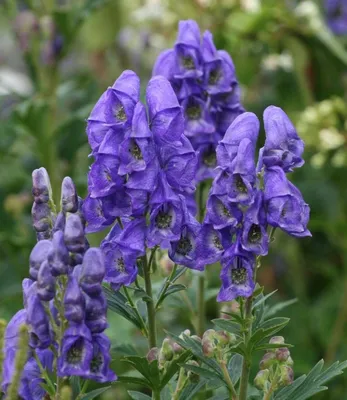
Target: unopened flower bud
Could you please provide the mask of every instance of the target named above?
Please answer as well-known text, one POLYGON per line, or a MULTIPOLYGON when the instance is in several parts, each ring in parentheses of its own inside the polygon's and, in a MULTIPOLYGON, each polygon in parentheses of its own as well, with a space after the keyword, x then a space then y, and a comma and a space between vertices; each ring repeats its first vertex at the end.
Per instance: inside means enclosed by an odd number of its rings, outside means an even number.
POLYGON ((52 249, 52 242, 48 240, 42 240, 38 242, 37 243, 30 254, 29 263, 30 268, 29 271, 30 275, 32 279, 37 280, 38 273, 42 263, 47 260, 48 256, 48 255, 52 249))
POLYGON ((291 356, 289 356, 285 362, 285 366, 286 365, 290 367, 293 367, 294 363, 294 362, 291 356))
POLYGON ((85 316, 85 299, 81 291, 76 278, 70 274, 68 283, 66 289, 64 299, 64 313, 65 317, 68 321, 78 323, 83 323, 85 316))
POLYGON ((52 241, 53 246, 52 250, 48 253, 48 261, 50 265, 52 275, 55 276, 63 275, 68 273, 69 261, 69 253, 65 245, 63 231, 58 231, 54 233, 52 241))
POLYGON ((203 352, 206 357, 213 357, 215 353, 216 349, 216 341, 215 339, 216 331, 212 329, 210 329, 204 332, 202 339, 202 346, 203 352))
POLYGON ((179 343, 173 342, 172 345, 173 351, 175 355, 180 354, 184 351, 183 347, 178 344, 179 343))
POLYGON ((33 181, 32 194, 33 194, 35 203, 46 203, 50 201, 52 197, 52 191, 49 176, 45 168, 41 167, 41 168, 34 170, 32 174, 32 183, 33 181))
POLYGON ((162 346, 159 353, 159 362, 160 364, 164 364, 167 361, 171 361, 174 355, 173 346, 172 347, 172 342, 169 338, 165 338, 163 341, 162 346))
POLYGON ((80 279, 80 284, 84 292, 90 295, 100 294, 102 290, 101 282, 102 283, 105 274, 105 270, 104 257, 102 251, 98 248, 91 248, 85 253, 83 261, 81 274, 80 279))
POLYGON ((235 335, 225 331, 216 331, 215 337, 218 343, 216 344, 222 347, 226 346, 226 345, 235 343, 236 339, 236 337, 235 335))
POLYGON ((37 293, 40 300, 45 301, 49 301, 53 299, 55 295, 55 279, 52 275, 48 261, 44 261, 41 265, 38 273, 37 280, 37 293))
POLYGON ((66 246, 68 250, 74 253, 80 253, 84 251, 85 247, 85 241, 84 230, 80 216, 76 214, 68 214, 65 224, 64 234, 64 238, 66 246))
POLYGON ((254 383, 257 388, 261 390, 264 389, 265 386, 268 381, 269 377, 269 373, 270 373, 269 369, 265 369, 258 372, 254 380, 254 383))
POLYGON ((285 347, 283 348, 276 349, 276 352, 275 352, 277 360, 281 362, 286 362, 290 355, 289 349, 285 347))
POLYGON ((158 359, 159 349, 156 347, 154 347, 150 349, 146 356, 147 360, 150 362, 151 362, 158 359))
POLYGON ((48 203, 35 203, 34 201, 31 212, 32 216, 32 223, 34 228, 36 232, 46 232, 51 230, 53 225, 52 218, 51 208, 49 207, 48 203))
MULTIPOLYGON (((188 374, 187 375, 188 379, 191 383, 195 383, 199 382, 200 378, 200 376, 196 373, 190 370, 188 370, 188 374)), ((197 361, 193 360, 190 360, 186 362, 188 363, 186 364, 194 366, 199 367, 199 365, 197 361)))
POLYGON ((271 344, 284 344, 285 342, 284 337, 280 336, 274 336, 276 337, 272 337, 269 342, 271 344))
POLYGON ((281 365, 280 370, 280 384, 283 386, 287 386, 293 383, 294 377, 294 373, 292 368, 288 366, 284 365, 281 365))
POLYGON ((162 256, 159 262, 160 269, 163 276, 168 276, 170 275, 175 264, 168 256, 167 254, 166 254, 162 256))
POLYGON ((231 318, 225 313, 229 313, 240 314, 240 304, 235 300, 230 301, 232 302, 224 303, 222 306, 220 310, 220 318, 227 319, 231 318))
POLYGON ((202 340, 199 336, 195 335, 192 335, 191 338, 192 339, 200 344, 202 344, 202 340))
POLYGON ((60 399, 63 400, 72 400, 72 390, 70 386, 66 385, 62 387, 60 393, 60 399))
POLYGON ((191 331, 188 329, 184 330, 179 336, 180 338, 184 340, 184 336, 186 336, 190 337, 191 335, 191 331))
POLYGON ((276 358, 275 353, 271 352, 267 352, 263 357, 259 364, 259 368, 262 370, 267 369, 271 366, 277 361, 276 358))
POLYGON ((65 177, 63 180, 62 185, 61 206, 62 210, 66 213, 67 212, 74 213, 78 211, 78 198, 76 190, 74 183, 70 177, 65 177))

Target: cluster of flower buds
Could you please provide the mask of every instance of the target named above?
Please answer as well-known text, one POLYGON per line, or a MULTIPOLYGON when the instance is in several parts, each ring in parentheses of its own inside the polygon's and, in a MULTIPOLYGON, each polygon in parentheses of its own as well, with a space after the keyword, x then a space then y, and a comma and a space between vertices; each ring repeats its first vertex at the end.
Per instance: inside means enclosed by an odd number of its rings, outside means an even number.
POLYGON ((229 349, 230 346, 236 343, 237 339, 235 335, 225 331, 216 331, 212 329, 208 329, 210 330, 205 331, 202 338, 202 346, 203 352, 205 356, 210 358, 215 357, 213 358, 221 359, 225 350, 229 349))
MULTIPOLYGON (((292 368, 294 364, 287 347, 280 347, 278 348, 269 350, 263 357, 259 365, 260 370, 257 374, 254 381, 256 387, 266 392, 270 389, 274 391, 284 386, 290 385, 293 381, 294 377, 294 373, 292 368)), ((280 345, 285 343, 284 338, 280 336, 277 336, 270 339, 269 344, 276 344, 280 345)))
POLYGON ((221 274, 222 286, 218 296, 218 301, 225 302, 230 301, 239 296, 248 297, 253 293, 255 285, 253 277, 257 257, 267 255, 269 243, 267 227, 279 228, 293 236, 302 237, 311 235, 307 228, 309 216, 309 207, 304 201, 300 192, 286 177, 286 173, 291 172, 293 168, 302 166, 304 162, 301 157, 304 149, 304 143, 298 136, 292 123, 282 109, 270 105, 264 112, 266 138, 264 147, 260 149, 257 167, 255 159, 256 144, 259 131, 259 121, 255 114, 246 112, 237 117, 228 129, 217 147, 218 172, 209 194, 205 219, 197 241, 198 265, 207 265, 221 260, 222 268, 221 274))
POLYGON ((230 301, 232 302, 222 303, 222 304, 220 308, 220 317, 218 318, 226 319, 230 319, 230 314, 232 314, 241 315, 240 306, 239 302, 235 300, 230 301))
POLYGON ((193 216, 195 212, 195 204, 192 197, 195 188, 194 184, 197 162, 196 154, 189 141, 184 134, 184 119, 182 109, 168 80, 160 76, 152 78, 147 87, 146 93, 147 109, 140 101, 140 82, 138 77, 133 71, 125 71, 117 80, 101 97, 92 111, 88 121, 87 130, 88 138, 95 160, 89 172, 88 188, 89 194, 83 205, 87 232, 98 231, 111 224, 118 218, 123 224, 117 223, 101 245, 106 257, 106 279, 115 290, 134 281, 137 275, 137 258, 144 255, 146 247, 160 246, 168 250, 171 260, 195 269, 195 243, 200 225, 193 216))
POLYGON ((73 181, 67 176, 62 182, 61 212, 57 215, 52 201, 49 178, 46 171, 42 168, 33 172, 33 189, 34 199, 33 216, 34 226, 37 231, 39 240, 31 252, 29 262, 29 278, 23 280, 24 309, 19 311, 8 325, 5 336, 5 377, 3 385, 5 392, 13 376, 11 364, 16 353, 16 346, 19 326, 25 322, 28 326, 30 349, 21 382, 21 391, 36 390, 42 380, 38 380, 37 384, 27 387, 26 380, 33 371, 38 374, 40 370, 34 355, 39 358, 43 366, 52 371, 54 355, 58 357, 55 363, 58 376, 79 376, 101 382, 116 380, 115 374, 109 369, 110 357, 110 343, 104 331, 107 327, 106 313, 107 309, 107 302, 102 290, 102 283, 105 273, 104 257, 100 249, 90 248, 84 232, 84 219, 80 211, 81 199, 78 198, 73 181), (38 208, 43 205, 42 212, 37 212, 38 208))
POLYGON ((234 64, 228 53, 222 50, 217 50, 213 42, 212 34, 206 30, 201 38, 200 30, 198 25, 194 20, 179 21, 177 39, 174 48, 163 51, 159 56, 153 69, 153 75, 163 75, 170 81, 184 110, 185 116, 185 133, 191 142, 199 157, 199 164, 196 179, 201 181, 215 176, 216 158, 215 150, 219 140, 221 140, 226 130, 235 118, 244 111, 240 101, 240 89, 236 78, 234 64))

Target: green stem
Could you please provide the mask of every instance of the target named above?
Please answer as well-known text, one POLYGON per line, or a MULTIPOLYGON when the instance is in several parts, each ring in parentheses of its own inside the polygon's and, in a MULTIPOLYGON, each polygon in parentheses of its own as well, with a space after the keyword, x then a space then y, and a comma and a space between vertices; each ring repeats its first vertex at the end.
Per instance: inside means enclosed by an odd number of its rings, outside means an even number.
POLYGON ((151 273, 150 269, 151 265, 150 263, 153 258, 153 250, 150 258, 150 262, 147 261, 147 256, 143 256, 143 269, 145 284, 145 290, 149 298, 146 301, 147 306, 148 324, 148 339, 149 349, 156 347, 156 326, 155 311, 153 298, 151 278, 151 273))
POLYGON ((231 380, 229 372, 227 368, 225 360, 222 357, 219 361, 223 374, 225 380, 227 384, 229 392, 230 392, 230 400, 238 400, 238 396, 233 384, 232 380, 231 380))
MULTIPOLYGON (((240 383, 239 400, 247 400, 247 394, 249 377, 251 365, 251 361, 249 355, 244 355, 243 362, 240 383)), ((246 347, 247 347, 250 338, 252 333, 252 310, 253 296, 250 296, 246 301, 244 315, 245 324, 245 328, 244 339, 246 347)))
POLYGON ((81 399, 88 388, 90 380, 89 382, 89 380, 85 380, 80 392, 76 399, 76 400, 80 400, 81 399))
POLYGON ((177 270, 177 264, 174 264, 174 266, 169 277, 167 278, 163 289, 160 294, 155 306, 155 310, 158 310, 159 307, 163 301, 166 293, 169 287, 171 286, 173 277, 174 277, 177 270))
POLYGON ((175 391, 172 396, 172 400, 178 400, 179 398, 179 396, 186 383, 185 369, 182 366, 180 369, 179 376, 176 387, 175 391))
MULTIPOLYGON (((205 305, 205 273, 202 271, 198 278, 197 304, 198 313, 197 311, 197 333, 201 338, 205 330, 205 314, 206 310, 205 305)), ((203 181, 198 188, 198 214, 199 222, 202 222, 204 215, 204 206, 203 202, 204 196, 204 189, 205 185, 203 181)))
POLYGON ((135 304, 132 299, 130 294, 126 286, 123 286, 123 289, 126 297, 130 305, 136 314, 141 323, 142 327, 141 331, 145 337, 148 337, 148 331, 145 323, 135 304))

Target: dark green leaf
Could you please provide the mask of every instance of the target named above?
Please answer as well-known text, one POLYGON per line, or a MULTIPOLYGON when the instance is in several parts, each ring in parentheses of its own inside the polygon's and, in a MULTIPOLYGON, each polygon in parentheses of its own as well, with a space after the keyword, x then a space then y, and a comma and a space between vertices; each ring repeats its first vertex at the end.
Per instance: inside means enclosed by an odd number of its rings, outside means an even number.
POLYGON ((206 383, 206 380, 202 379, 199 379, 201 380, 197 383, 193 383, 189 385, 186 386, 183 390, 180 395, 179 400, 191 400, 200 390, 206 383))
POLYGON ((224 330, 231 333, 238 334, 240 333, 240 327, 238 323, 233 322, 229 320, 223 319, 215 319, 211 321, 215 324, 215 325, 224 330))
POLYGON ((151 383, 146 380, 148 379, 136 377, 124 375, 125 376, 118 376, 117 382, 120 382, 128 384, 135 384, 151 388, 151 383))
POLYGON ((297 302, 297 298, 278 303, 266 310, 265 314, 265 318, 267 318, 271 317, 280 311, 291 305, 296 303, 297 302))
POLYGON ((133 309, 128 305, 126 297, 121 294, 120 292, 116 292, 111 289, 105 285, 103 287, 107 300, 109 309, 115 312, 134 324, 137 328, 142 329, 142 324, 133 309))
POLYGON ((117 356, 122 355, 126 356, 133 355, 137 355, 138 353, 134 346, 131 344, 127 343, 125 344, 121 344, 112 346, 111 351, 111 353, 117 353, 117 356))
POLYGON ((80 377, 76 376, 71 376, 70 379, 70 384, 72 391, 72 395, 73 399, 76 399, 79 394, 80 394, 81 390, 81 386, 80 377))
POLYGON ((200 367, 193 365, 187 364, 183 364, 185 365, 182 365, 185 369, 193 372, 196 374, 205 378, 208 380, 216 379, 219 380, 224 383, 224 381, 221 375, 212 370, 200 367))
POLYGON ((93 390, 93 391, 87 393, 81 397, 81 400, 91 400, 95 398, 100 395, 106 391, 111 387, 109 386, 105 387, 104 387, 97 389, 93 390))
POLYGON ((151 400, 151 397, 140 392, 132 391, 128 391, 129 396, 134 400, 151 400))
POLYGON ((289 322, 289 318, 273 318, 271 319, 266 321, 261 324, 258 330, 255 331, 252 336, 249 343, 248 351, 251 351, 253 347, 264 339, 275 334, 285 327, 288 323, 289 322))
POLYGON ((293 347, 293 345, 285 343, 281 344, 275 344, 265 343, 254 347, 254 351, 258 351, 274 349, 285 347, 289 348, 293 347))
MULTIPOLYGON (((244 322, 244 321, 240 315, 236 313, 222 312, 220 313, 227 315, 231 317, 231 320, 234 320, 236 324, 237 323, 242 326, 244 322)), ((225 317, 224 319, 226 319, 225 317)))
POLYGON ((243 361, 243 357, 239 354, 234 354, 231 358, 228 365, 228 370, 231 378, 234 385, 236 385, 241 375, 242 365, 243 361))
POLYGON ((174 293, 179 291, 187 289, 186 288, 186 286, 181 284, 173 284, 175 285, 170 285, 165 294, 164 298, 165 298, 170 295, 174 293))
POLYGON ((133 356, 123 357, 122 361, 123 360, 129 363, 144 376, 151 385, 152 388, 159 389, 160 387, 160 377, 158 365, 158 361, 156 360, 149 362, 146 357, 133 356))
POLYGON ((254 310, 256 309, 269 298, 274 295, 277 291, 277 288, 276 290, 266 295, 261 297, 261 298, 257 300, 253 303, 252 310, 254 310))

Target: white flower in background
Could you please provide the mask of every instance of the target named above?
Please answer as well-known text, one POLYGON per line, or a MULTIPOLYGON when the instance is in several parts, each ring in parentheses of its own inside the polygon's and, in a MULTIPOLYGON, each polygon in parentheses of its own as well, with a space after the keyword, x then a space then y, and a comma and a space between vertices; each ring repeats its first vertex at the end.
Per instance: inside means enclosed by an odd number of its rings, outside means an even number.
POLYGON ((341 167, 345 165, 346 165, 346 152, 343 150, 338 150, 334 155, 331 160, 332 165, 335 167, 341 167))
POLYGON ((314 124, 317 120, 319 116, 317 110, 313 107, 307 107, 302 114, 302 118, 304 122, 311 124, 311 123, 314 124))
POLYGON ((241 6, 243 10, 251 13, 255 13, 259 12, 261 8, 261 4, 260 0, 241 0, 241 6))
POLYGON ((15 94, 23 96, 27 96, 31 94, 33 90, 33 86, 30 80, 27 76, 8 67, 0 67, 0 96, 15 94))
POLYGON ((300 2, 298 6, 295 9, 295 14, 300 18, 305 19, 307 23, 309 28, 314 31, 317 31, 321 29, 324 25, 318 6, 315 2, 309 0, 305 0, 305 1, 300 2))
POLYGON ((316 153, 316 154, 312 156, 310 162, 313 167, 317 169, 320 169, 324 164, 326 160, 326 158, 324 154, 322 153, 316 153))
POLYGON ((344 144, 345 140, 343 136, 339 133, 337 129, 333 127, 323 129, 319 132, 320 146, 323 150, 332 150, 337 148, 344 144))
POLYGON ((287 52, 284 52, 280 54, 271 54, 265 57, 262 61, 262 68, 267 71, 275 71, 281 69, 282 69, 287 72, 291 71, 293 68, 293 59, 291 55, 287 52))
POLYGON ((318 104, 318 110, 320 117, 325 116, 330 116, 334 112, 334 108, 333 103, 329 100, 325 100, 318 104))

